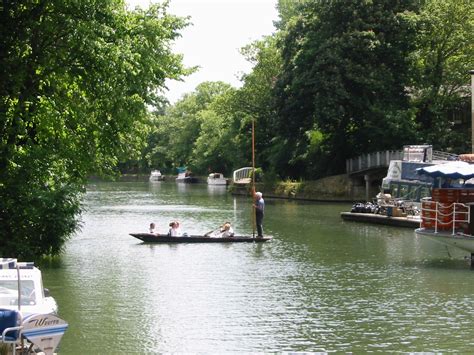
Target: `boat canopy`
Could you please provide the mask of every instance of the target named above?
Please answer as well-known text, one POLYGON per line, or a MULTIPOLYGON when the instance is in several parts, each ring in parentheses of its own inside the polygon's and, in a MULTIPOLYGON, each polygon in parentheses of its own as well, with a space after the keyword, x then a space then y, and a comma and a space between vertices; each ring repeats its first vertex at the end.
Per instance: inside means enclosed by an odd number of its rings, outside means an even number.
POLYGON ((441 177, 443 178, 458 179, 462 179, 466 180, 474 178, 474 164, 470 164, 465 162, 459 161, 454 161, 416 169, 418 174, 432 176, 430 177, 437 178, 441 177))

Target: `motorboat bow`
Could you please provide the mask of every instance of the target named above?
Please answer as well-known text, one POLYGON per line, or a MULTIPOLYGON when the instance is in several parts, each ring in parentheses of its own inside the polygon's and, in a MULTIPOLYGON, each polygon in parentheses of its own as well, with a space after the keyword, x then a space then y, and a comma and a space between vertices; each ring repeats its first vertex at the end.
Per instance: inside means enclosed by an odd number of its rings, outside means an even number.
POLYGON ((66 322, 57 316, 57 303, 49 294, 48 290, 43 288, 41 272, 32 262, 19 262, 13 258, 0 258, 0 342, 11 346, 14 354, 17 347, 23 345, 21 354, 41 352, 45 354, 53 354, 68 326, 66 322))

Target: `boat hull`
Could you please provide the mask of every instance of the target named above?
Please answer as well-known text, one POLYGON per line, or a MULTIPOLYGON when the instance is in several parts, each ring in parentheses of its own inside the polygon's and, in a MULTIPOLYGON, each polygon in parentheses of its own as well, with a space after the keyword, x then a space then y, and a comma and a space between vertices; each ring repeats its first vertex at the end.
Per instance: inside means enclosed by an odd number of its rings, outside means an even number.
POLYGON ((449 246, 453 246, 462 249, 471 253, 474 253, 474 236, 465 234, 451 234, 448 232, 441 231, 435 232, 433 229, 419 228, 415 230, 417 235, 431 239, 442 243, 449 246))
POLYGON ((198 178, 192 177, 187 177, 183 178, 176 178, 176 182, 179 183, 197 183, 199 182, 198 178))
POLYGON ((208 179, 208 185, 215 186, 224 186, 228 185, 228 180, 224 179, 208 179))
POLYGON ((273 238, 271 236, 261 237, 261 238, 249 236, 240 236, 228 237, 222 238, 208 237, 197 235, 191 235, 187 237, 174 237, 166 235, 158 235, 147 233, 130 233, 130 235, 146 243, 221 243, 256 242, 265 242, 270 240, 273 238))

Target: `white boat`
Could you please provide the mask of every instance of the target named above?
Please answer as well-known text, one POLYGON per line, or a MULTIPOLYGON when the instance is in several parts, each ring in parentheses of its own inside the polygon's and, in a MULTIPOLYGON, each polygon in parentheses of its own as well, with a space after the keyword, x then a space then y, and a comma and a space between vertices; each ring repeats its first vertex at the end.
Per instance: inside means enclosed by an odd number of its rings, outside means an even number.
POLYGON ((48 354, 53 354, 68 326, 66 322, 57 316, 57 303, 49 294, 48 290, 43 288, 41 271, 30 262, 20 262, 12 258, 0 258, 0 334, 1 332, 0 343, 11 344, 13 354, 17 346, 24 343, 33 353, 38 350, 48 354))
POLYGON ((416 234, 422 237, 428 237, 448 245, 457 247, 471 253, 471 261, 474 257, 474 184, 472 184, 474 176, 474 164, 456 161, 444 164, 419 169, 418 172, 424 175, 428 175, 441 181, 443 185, 433 188, 431 197, 422 198, 421 211, 421 227, 415 230, 416 234), (449 186, 444 184, 449 182, 449 186))
POLYGON ((227 185, 229 182, 229 180, 222 175, 224 174, 218 173, 212 173, 208 175, 207 181, 208 185, 227 185))
POLYGON ((154 181, 160 181, 164 180, 164 176, 161 174, 160 170, 153 170, 150 175, 149 180, 149 181, 153 182, 154 181))
POLYGON ((198 181, 199 180, 195 177, 189 172, 180 172, 176 178, 176 182, 181 183, 197 183, 198 181))
POLYGON ((432 187, 434 183, 434 178, 428 175, 423 175, 417 174, 417 169, 439 164, 446 163, 452 159, 457 159, 456 155, 433 150, 431 145, 408 145, 403 147, 403 155, 402 160, 391 160, 389 166, 386 177, 382 179, 382 190, 390 195, 394 199, 400 199, 418 202, 423 198, 430 196, 432 187))
POLYGON ((443 164, 447 163, 452 159, 457 159, 458 156, 444 152, 434 151, 431 145, 408 145, 403 147, 403 154, 400 160, 390 160, 389 167, 386 175, 382 180, 381 192, 375 196, 373 202, 361 203, 356 203, 352 208, 351 213, 345 212, 341 213, 341 217, 346 220, 356 221, 366 223, 371 223, 413 227, 420 224, 421 220, 419 215, 421 207, 421 199, 431 196, 431 190, 436 181, 432 176, 418 174, 416 169, 429 167, 438 164, 443 164))

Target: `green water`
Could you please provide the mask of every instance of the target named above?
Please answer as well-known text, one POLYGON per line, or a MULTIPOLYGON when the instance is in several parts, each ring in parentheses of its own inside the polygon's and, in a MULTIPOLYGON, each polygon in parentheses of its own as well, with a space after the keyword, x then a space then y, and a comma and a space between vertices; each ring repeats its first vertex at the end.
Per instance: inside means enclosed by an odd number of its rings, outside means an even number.
POLYGON ((204 233, 229 220, 238 234, 252 234, 250 200, 227 194, 224 188, 166 182, 162 183, 104 183, 88 186, 82 230, 68 242, 60 267, 43 269, 44 282, 58 302, 61 317, 68 321, 69 328, 61 343, 60 354, 132 354, 172 352, 357 352, 471 352, 474 345, 474 272, 463 259, 464 251, 446 249, 443 245, 417 237, 412 230, 344 222, 338 214, 351 208, 349 204, 309 203, 266 199, 265 233, 273 235, 275 239, 268 243, 146 245, 128 235, 133 232, 146 232, 151 221, 156 223, 158 231, 165 232, 170 220, 181 220, 182 230, 192 234, 204 233))

